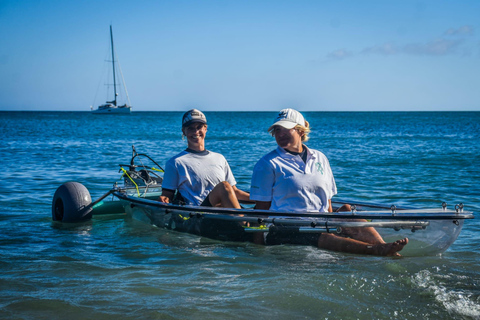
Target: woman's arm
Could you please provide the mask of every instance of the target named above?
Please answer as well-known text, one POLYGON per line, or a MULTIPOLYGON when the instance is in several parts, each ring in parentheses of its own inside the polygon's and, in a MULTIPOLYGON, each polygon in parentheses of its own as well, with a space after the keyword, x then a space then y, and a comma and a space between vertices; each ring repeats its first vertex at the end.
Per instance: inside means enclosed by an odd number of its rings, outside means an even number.
POLYGON ((256 203, 255 209, 260 210, 269 210, 271 206, 271 201, 255 201, 256 203))
POLYGON ((233 189, 238 200, 240 201, 251 202, 249 195, 250 194, 246 192, 237 188, 236 186, 232 186, 233 189))

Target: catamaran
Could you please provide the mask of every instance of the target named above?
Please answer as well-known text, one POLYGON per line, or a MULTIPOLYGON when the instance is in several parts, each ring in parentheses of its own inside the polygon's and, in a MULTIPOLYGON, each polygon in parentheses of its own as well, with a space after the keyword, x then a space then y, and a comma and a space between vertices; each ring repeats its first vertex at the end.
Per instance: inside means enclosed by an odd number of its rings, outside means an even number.
POLYGON ((115 59, 115 54, 113 38, 112 26, 110 24, 110 36, 112 64, 113 86, 114 96, 112 101, 107 101, 96 109, 91 106, 91 112, 95 114, 129 114, 131 111, 131 107, 129 98, 122 72, 119 63, 115 59), (118 105, 117 78, 117 64, 122 80, 123 88, 125 93, 127 102, 122 105, 118 105))

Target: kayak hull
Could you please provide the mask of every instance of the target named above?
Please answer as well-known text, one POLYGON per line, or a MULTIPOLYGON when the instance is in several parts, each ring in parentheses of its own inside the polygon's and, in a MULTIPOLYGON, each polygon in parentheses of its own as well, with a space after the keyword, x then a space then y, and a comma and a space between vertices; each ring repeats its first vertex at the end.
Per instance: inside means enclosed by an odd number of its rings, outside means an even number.
POLYGON ((342 234, 342 228, 351 227, 374 227, 387 242, 391 242, 407 237, 410 243, 402 250, 402 256, 415 256, 434 255, 443 254, 457 238, 462 229, 465 218, 471 218, 469 214, 457 214, 452 210, 442 216, 442 211, 436 214, 431 214, 431 210, 418 210, 413 213, 409 210, 405 216, 400 210, 393 215, 388 216, 382 211, 368 211, 368 219, 363 219, 366 214, 359 213, 344 215, 327 214, 317 218, 311 213, 309 217, 283 216, 269 216, 266 212, 249 209, 231 209, 167 205, 156 201, 122 195, 113 193, 121 198, 125 205, 125 212, 136 220, 140 220, 160 228, 187 233, 222 241, 253 241, 254 235, 260 233, 264 238, 266 245, 292 244, 299 245, 316 245, 319 237, 323 233, 342 234))

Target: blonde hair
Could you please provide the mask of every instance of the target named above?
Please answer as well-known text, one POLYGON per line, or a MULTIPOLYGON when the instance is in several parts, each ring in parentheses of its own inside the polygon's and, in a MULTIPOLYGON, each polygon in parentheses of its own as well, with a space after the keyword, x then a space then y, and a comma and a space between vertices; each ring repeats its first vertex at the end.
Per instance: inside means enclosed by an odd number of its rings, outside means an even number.
MULTIPOLYGON (((303 126, 298 124, 293 128, 296 130, 303 133, 303 134, 301 137, 301 141, 304 142, 308 141, 309 139, 308 135, 311 131, 310 127, 309 122, 305 120, 305 126, 303 126)), ((275 135, 274 131, 274 127, 276 126, 271 126, 268 130, 269 133, 273 136, 275 135)))
POLYGON ((304 142, 308 141, 309 140, 309 136, 308 135, 311 131, 309 123, 305 119, 305 126, 298 125, 294 127, 296 128, 295 129, 300 132, 302 132, 304 133, 301 138, 301 141, 304 142))

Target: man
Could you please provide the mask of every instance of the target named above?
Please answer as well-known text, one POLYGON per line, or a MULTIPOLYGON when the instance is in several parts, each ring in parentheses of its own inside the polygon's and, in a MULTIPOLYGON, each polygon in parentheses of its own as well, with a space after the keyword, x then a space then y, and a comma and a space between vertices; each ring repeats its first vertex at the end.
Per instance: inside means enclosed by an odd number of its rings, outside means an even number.
POLYGON ((171 203, 177 190, 185 203, 193 205, 216 207, 236 208, 240 208, 239 200, 249 200, 249 194, 237 188, 235 179, 228 163, 223 155, 205 149, 205 139, 207 131, 207 120, 204 114, 200 111, 196 109, 191 109, 184 114, 182 118, 182 132, 187 140, 187 149, 181 152, 166 162, 164 178, 162 185, 162 194, 158 200, 167 203, 171 203))

